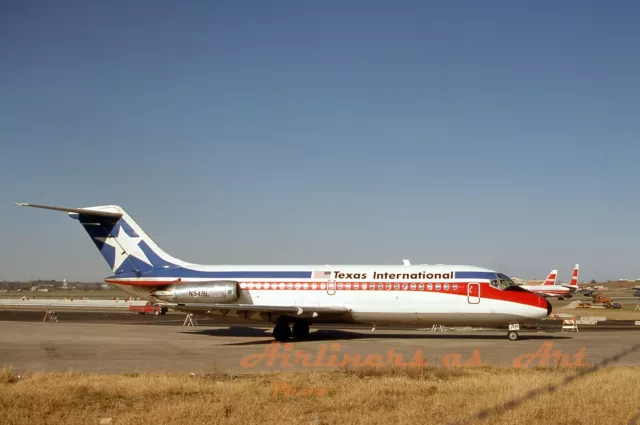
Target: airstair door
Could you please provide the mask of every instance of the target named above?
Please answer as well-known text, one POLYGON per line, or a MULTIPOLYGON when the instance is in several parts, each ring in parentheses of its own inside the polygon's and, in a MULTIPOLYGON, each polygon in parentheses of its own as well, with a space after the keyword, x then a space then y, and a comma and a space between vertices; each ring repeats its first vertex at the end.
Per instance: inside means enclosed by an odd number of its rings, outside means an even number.
POLYGON ((480 284, 475 282, 470 282, 467 287, 468 303, 471 304, 476 304, 480 303, 480 284))

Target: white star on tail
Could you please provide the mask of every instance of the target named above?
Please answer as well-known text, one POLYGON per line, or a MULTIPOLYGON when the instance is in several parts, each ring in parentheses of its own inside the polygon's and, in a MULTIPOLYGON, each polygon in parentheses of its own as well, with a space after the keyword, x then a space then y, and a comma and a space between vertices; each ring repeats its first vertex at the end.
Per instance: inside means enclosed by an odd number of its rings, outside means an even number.
POLYGON ((129 236, 119 225, 118 229, 118 233, 115 237, 111 236, 106 238, 102 237, 97 237, 96 239, 103 242, 107 245, 114 247, 115 252, 114 257, 113 271, 116 271, 129 256, 132 256, 150 265, 152 264, 145 254, 138 245, 142 238, 137 236, 133 237, 129 236))

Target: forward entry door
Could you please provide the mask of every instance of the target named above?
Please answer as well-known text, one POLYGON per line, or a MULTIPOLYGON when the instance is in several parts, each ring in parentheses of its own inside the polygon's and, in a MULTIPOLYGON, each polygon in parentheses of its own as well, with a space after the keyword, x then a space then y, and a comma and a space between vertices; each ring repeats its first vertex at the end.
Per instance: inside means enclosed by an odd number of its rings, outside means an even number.
POLYGON ((473 283, 468 283, 467 287, 468 303, 471 304, 476 304, 480 303, 480 285, 479 283, 471 282, 473 283))

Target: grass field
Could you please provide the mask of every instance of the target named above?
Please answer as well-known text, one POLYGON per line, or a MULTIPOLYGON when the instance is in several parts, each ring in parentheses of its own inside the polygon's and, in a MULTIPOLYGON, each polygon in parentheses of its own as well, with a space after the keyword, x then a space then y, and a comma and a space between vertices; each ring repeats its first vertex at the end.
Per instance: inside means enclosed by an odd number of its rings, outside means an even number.
POLYGON ((447 424, 457 420, 472 423, 521 425, 544 424, 628 424, 640 411, 640 366, 599 370, 563 384, 563 380, 579 373, 574 369, 512 369, 490 368, 448 369, 362 369, 327 372, 294 372, 236 376, 223 373, 204 375, 145 375, 111 376, 74 373, 58 374, 31 374, 18 378, 7 368, 0 375, 0 424, 122 424, 145 423, 162 424, 185 423, 192 425, 223 423, 228 424, 404 424, 447 424), (555 391, 543 391, 539 396, 530 392, 555 384, 555 391), (511 399, 513 405, 503 405, 511 399))

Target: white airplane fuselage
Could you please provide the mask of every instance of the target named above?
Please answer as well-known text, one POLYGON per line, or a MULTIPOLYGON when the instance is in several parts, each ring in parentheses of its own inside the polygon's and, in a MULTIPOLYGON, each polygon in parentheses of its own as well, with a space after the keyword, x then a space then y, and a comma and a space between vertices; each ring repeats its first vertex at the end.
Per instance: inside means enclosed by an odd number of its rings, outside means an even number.
MULTIPOLYGON (((21 205, 68 212, 71 217, 79 221, 115 274, 104 280, 135 294, 166 302, 175 310, 210 315, 234 313, 245 318, 256 316, 276 323, 277 340, 288 339, 287 323, 293 323, 294 333, 304 336, 308 331, 308 323, 321 322, 415 325, 488 326, 517 328, 508 325, 535 322, 551 313, 551 305, 545 298, 518 286, 504 274, 485 268, 462 265, 373 265, 209 266, 185 262, 169 255, 154 242, 123 208, 113 205, 78 209, 26 204, 21 205)), ((518 339, 510 331, 509 339, 518 339)))
MULTIPOLYGON (((275 268, 271 266, 259 266, 224 268, 217 266, 193 266, 189 269, 213 274, 228 272, 233 276, 262 272, 266 276, 279 272, 284 273, 299 272, 311 274, 310 270, 331 273, 327 278, 299 278, 289 279, 277 278, 237 279, 240 289, 239 304, 259 304, 263 306, 278 306, 282 305, 328 307, 339 305, 350 309, 349 315, 338 318, 318 316, 314 322, 324 322, 343 321, 347 322, 410 325, 468 325, 487 326, 536 321, 547 316, 549 306, 545 299, 529 291, 523 291, 515 285, 501 289, 491 285, 499 273, 488 269, 470 266, 356 266, 352 265, 324 266, 290 266, 275 268), (401 278, 406 275, 425 276, 413 279, 401 278), (340 278, 349 274, 360 278, 340 278), (456 278, 456 274, 476 277, 456 278), (433 276, 446 276, 439 279, 433 276)), ((135 278, 131 277, 119 278, 115 276, 104 280, 132 293, 152 293, 156 288, 171 284, 180 278, 176 286, 205 281, 213 281, 211 277, 194 278, 182 277, 177 271, 170 277, 135 278)))
POLYGON ((562 285, 523 285, 523 288, 540 295, 549 297, 560 296, 560 297, 568 295, 574 292, 572 289, 562 285))

